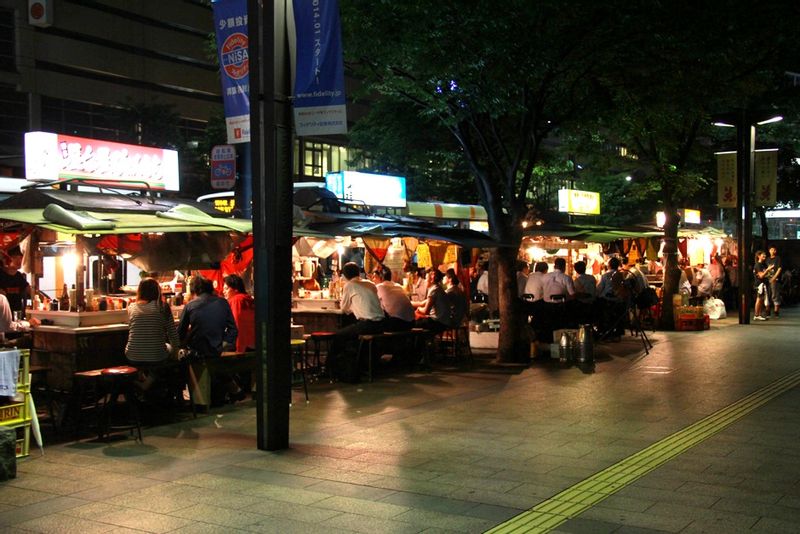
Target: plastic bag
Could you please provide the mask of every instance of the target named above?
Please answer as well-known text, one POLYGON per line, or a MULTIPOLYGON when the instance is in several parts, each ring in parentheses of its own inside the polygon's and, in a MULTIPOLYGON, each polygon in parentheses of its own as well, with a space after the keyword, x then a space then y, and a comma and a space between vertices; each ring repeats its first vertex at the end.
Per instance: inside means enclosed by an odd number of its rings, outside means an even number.
POLYGON ((721 319, 727 317, 725 306, 723 301, 719 299, 710 298, 705 301, 703 306, 704 310, 704 313, 708 315, 710 319, 715 320, 721 319))

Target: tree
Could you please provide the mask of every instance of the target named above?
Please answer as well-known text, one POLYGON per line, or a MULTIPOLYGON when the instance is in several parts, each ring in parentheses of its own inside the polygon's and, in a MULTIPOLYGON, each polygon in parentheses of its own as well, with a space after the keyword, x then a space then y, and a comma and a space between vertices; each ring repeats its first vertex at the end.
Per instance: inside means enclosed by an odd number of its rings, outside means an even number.
POLYGON ((487 1, 393 2, 389 0, 345 0, 341 3, 345 55, 350 67, 373 94, 407 102, 423 121, 433 121, 449 133, 472 177, 480 201, 487 211, 490 233, 500 245, 493 251, 501 324, 498 357, 500 361, 527 361, 527 349, 519 333, 523 315, 516 296, 515 263, 522 234, 522 225, 529 208, 526 198, 538 180, 535 171, 543 156, 545 139, 591 112, 596 81, 621 49, 626 13, 604 2, 542 0, 533 3, 520 0, 511 0, 501 4, 487 1))
MULTIPOLYGON (((639 18, 636 32, 630 34, 631 46, 618 68, 607 69, 601 84, 610 101, 608 112, 599 116, 594 130, 618 145, 627 146, 647 172, 646 179, 660 196, 661 206, 667 215, 664 231, 665 276, 662 327, 673 328, 672 295, 677 292, 680 273, 677 262, 678 207, 708 185, 709 160, 713 158, 711 123, 714 113, 740 108, 753 108, 756 102, 763 109, 776 103, 775 92, 792 61, 796 61, 792 24, 786 21, 787 14, 785 3, 767 1, 759 3, 759 15, 770 21, 769 31, 753 22, 751 7, 747 4, 720 1, 694 5, 653 3, 648 16, 639 18)), ((740 257, 749 253, 740 251, 740 257)))

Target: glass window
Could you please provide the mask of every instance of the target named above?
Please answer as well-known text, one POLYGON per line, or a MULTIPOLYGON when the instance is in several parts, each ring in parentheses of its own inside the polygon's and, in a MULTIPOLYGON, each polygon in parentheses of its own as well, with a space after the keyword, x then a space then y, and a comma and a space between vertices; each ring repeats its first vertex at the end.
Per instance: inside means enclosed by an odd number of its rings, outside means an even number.
POLYGON ((14 11, 7 9, 0 9, 0 70, 10 72, 16 72, 15 49, 15 38, 14 11))

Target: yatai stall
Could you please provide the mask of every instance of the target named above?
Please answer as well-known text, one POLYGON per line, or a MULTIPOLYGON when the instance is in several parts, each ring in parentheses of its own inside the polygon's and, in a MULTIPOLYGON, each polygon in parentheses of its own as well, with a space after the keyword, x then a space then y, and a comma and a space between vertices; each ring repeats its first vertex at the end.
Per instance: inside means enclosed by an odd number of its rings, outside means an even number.
MULTIPOLYGON (((42 297, 33 299, 28 314, 42 322, 32 330, 32 364, 49 367, 47 379, 50 387, 70 390, 73 372, 125 363, 124 352, 128 331, 126 305, 135 292, 139 280, 117 280, 109 284, 108 273, 112 270, 120 271, 128 264, 161 280, 164 293, 176 303, 187 289, 176 272, 208 268, 226 256, 251 230, 251 221, 213 217, 196 206, 177 201, 143 195, 127 195, 103 193, 77 193, 46 188, 25 190, 0 204, 0 228, 4 234, 16 235, 25 242, 32 285, 42 297), (50 280, 47 288, 40 288, 42 280, 50 280)), ((173 311, 178 314, 181 306, 173 306, 173 311)))

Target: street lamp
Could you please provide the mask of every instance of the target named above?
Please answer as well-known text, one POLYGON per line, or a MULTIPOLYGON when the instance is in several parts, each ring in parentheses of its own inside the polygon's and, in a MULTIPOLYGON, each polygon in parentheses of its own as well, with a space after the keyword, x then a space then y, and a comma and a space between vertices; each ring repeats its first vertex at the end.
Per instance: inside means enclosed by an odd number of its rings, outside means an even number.
POLYGON ((733 113, 721 116, 712 124, 716 126, 736 128, 737 132, 737 218, 738 272, 739 289, 738 298, 739 324, 750 324, 749 312, 752 302, 751 286, 752 288, 751 271, 752 255, 750 250, 752 246, 752 204, 754 165, 755 138, 756 126, 779 122, 783 117, 767 112, 756 112, 743 109, 733 113))

